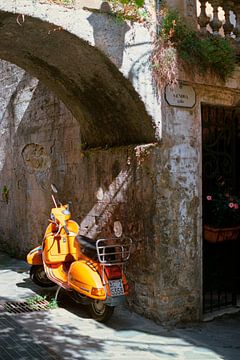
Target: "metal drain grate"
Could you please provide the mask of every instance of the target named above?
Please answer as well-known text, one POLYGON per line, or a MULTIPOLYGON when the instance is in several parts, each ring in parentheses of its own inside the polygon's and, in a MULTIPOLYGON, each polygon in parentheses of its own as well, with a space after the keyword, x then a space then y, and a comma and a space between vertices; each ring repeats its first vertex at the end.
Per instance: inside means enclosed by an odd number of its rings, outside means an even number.
POLYGON ((48 301, 44 299, 33 303, 29 303, 28 301, 14 302, 6 302, 3 306, 5 311, 6 311, 9 313, 16 314, 21 313, 25 313, 39 311, 49 310, 49 303, 48 301))

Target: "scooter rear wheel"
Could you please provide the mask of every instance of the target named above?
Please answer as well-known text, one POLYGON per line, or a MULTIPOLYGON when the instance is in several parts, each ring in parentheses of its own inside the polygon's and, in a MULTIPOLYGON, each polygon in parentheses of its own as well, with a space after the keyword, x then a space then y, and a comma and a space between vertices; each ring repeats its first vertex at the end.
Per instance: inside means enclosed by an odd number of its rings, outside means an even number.
POLYGON ((104 301, 98 300, 92 300, 89 306, 89 311, 93 319, 97 320, 96 321, 104 323, 105 322, 112 316, 114 310, 114 306, 110 306, 106 305, 104 301))
POLYGON ((42 265, 33 265, 30 270, 30 277, 33 282, 39 286, 44 287, 52 287, 56 286, 56 284, 47 278, 44 268, 42 265))

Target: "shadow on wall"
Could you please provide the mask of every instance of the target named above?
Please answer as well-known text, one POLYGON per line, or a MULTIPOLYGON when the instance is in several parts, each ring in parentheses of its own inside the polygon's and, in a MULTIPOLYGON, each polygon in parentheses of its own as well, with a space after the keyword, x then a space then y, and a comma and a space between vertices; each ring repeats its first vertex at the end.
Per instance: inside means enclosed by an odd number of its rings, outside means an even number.
POLYGON ((1 170, 1 190, 8 189, 8 202, 3 197, 0 206, 2 215, 0 224, 2 249, 19 256, 24 256, 29 247, 40 242, 42 238, 49 214, 49 210, 51 206, 49 192, 51 179, 57 177, 60 187, 63 183, 64 171, 64 165, 68 160, 68 149, 61 149, 67 140, 72 143, 69 139, 73 133, 79 137, 79 126, 73 117, 54 95, 35 79, 24 73, 10 95, 1 122, 2 137, 0 147, 1 160, 0 164, 1 170))
POLYGON ((28 75, 24 73, 15 90, 10 97, 4 116, 5 132, 5 145, 2 149, 1 189, 6 185, 9 191, 9 202, 1 201, 0 206, 2 215, 0 223, 1 237, 1 248, 17 256, 24 256, 33 247, 41 242, 46 226, 52 204, 50 194, 50 183, 55 182, 60 190, 59 198, 63 201, 71 201, 73 218, 81 224, 81 233, 93 237, 100 237, 114 236, 115 224, 120 225, 125 236, 130 236, 135 242, 135 248, 139 250, 140 242, 145 257, 149 251, 143 241, 145 237, 153 239, 153 230, 152 221, 154 210, 153 186, 151 177, 143 175, 151 172, 151 149, 131 146, 105 149, 97 149, 81 150, 81 140, 79 124, 60 101, 42 85, 28 75), (29 97, 21 102, 18 95, 24 92, 29 92, 29 97))
POLYGON ((122 65, 124 48, 125 46, 125 34, 131 29, 124 20, 120 20, 113 16, 107 15, 111 10, 110 6, 107 2, 103 2, 100 9, 100 14, 98 11, 97 13, 93 12, 88 18, 88 20, 93 29, 93 33, 95 45, 98 49, 102 50, 112 61, 119 69, 122 65))

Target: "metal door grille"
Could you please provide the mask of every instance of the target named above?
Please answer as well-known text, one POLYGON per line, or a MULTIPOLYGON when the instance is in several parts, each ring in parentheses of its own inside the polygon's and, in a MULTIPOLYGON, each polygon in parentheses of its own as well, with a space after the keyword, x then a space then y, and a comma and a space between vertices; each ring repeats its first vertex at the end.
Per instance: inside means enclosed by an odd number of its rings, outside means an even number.
MULTIPOLYGON (((203 151, 202 155, 203 163, 203 197, 210 193, 216 189, 216 183, 222 181, 227 190, 240 195, 240 112, 239 108, 213 106, 202 104, 202 129, 203 151)), ((236 305, 237 296, 240 291, 240 266, 238 269, 238 260, 235 255, 240 251, 239 240, 213 244, 207 243, 203 238, 203 311, 206 313, 236 305)), ((205 222, 204 205, 203 207, 203 225, 205 222)))

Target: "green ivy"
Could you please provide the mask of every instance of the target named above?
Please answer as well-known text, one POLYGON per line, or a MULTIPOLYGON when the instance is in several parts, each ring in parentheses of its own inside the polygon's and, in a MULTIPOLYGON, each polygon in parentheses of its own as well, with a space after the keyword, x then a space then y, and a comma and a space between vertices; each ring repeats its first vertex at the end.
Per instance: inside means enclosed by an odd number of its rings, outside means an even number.
MULTIPOLYGON (((169 73, 170 70, 162 68, 164 61, 155 51, 159 51, 159 44, 163 47, 176 49, 176 57, 175 61, 180 60, 185 68, 186 66, 189 72, 189 68, 202 74, 206 74, 206 72, 210 72, 214 74, 220 79, 224 81, 233 74, 236 62, 236 55, 231 43, 228 39, 218 36, 214 36, 210 34, 202 35, 183 19, 176 10, 164 9, 161 13, 159 30, 155 45, 152 58, 153 62, 153 72, 157 68, 159 74, 155 74, 155 78, 160 75, 161 67, 163 72, 169 73), (158 43, 158 49, 156 50, 156 46, 158 43)), ((171 77, 171 82, 173 82, 177 72, 175 68, 171 77)))
POLYGON ((130 0, 116 0, 123 5, 132 5, 138 7, 142 7, 144 4, 144 0, 134 0, 136 1, 130 0))
POLYGON ((113 14, 118 18, 116 19, 125 20, 129 20, 135 22, 145 22, 149 16, 148 12, 145 7, 145 0, 108 0, 111 5, 113 14))
POLYGON ((65 5, 72 5, 73 4, 73 0, 60 0, 59 2, 63 3, 65 5))

